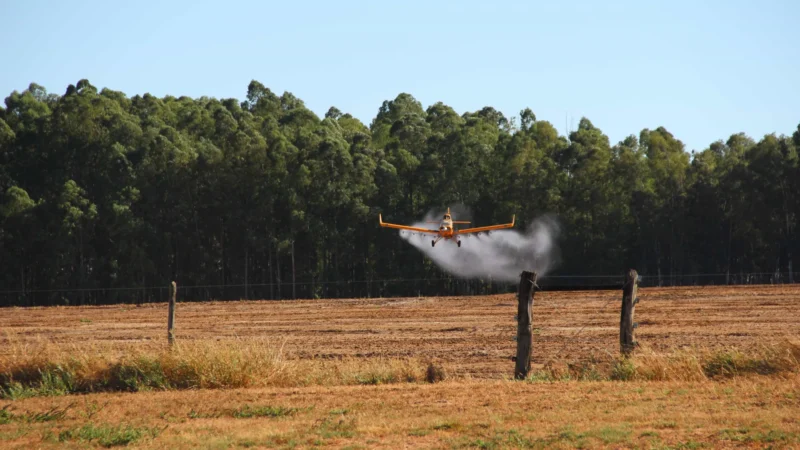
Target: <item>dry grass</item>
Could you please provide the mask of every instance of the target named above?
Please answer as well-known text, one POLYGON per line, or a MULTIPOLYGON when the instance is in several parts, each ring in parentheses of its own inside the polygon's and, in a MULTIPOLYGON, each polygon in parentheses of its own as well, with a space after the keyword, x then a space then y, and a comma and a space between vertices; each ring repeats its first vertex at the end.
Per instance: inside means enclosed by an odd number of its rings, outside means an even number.
MULTIPOLYGON (((178 342, 205 341, 266 338, 282 348, 286 359, 378 358, 403 360, 413 358, 447 365, 453 375, 469 374, 475 378, 503 379, 514 370, 510 359, 515 353, 517 301, 513 293, 493 296, 275 301, 179 302, 176 320, 178 342)), ((800 331, 800 284, 783 286, 648 288, 640 290, 635 320, 641 325, 636 329, 636 339, 662 354, 674 353, 675 349, 703 346, 715 352, 732 347, 746 351, 763 343, 778 342, 800 331)), ((26 308, 12 308, 0 310, 0 356, 16 344, 6 341, 5 331, 23 344, 37 349, 44 345, 65 347, 65 351, 113 353, 117 355, 160 352, 166 343, 168 305, 164 302, 139 306, 126 305, 26 308)), ((587 361, 594 355, 617 354, 619 346, 619 291, 549 292, 536 292, 533 315, 534 337, 533 363, 537 369, 549 360, 587 361)))
POLYGON ((599 381, 544 383, 515 382, 508 380, 451 380, 438 383, 405 383, 390 385, 324 386, 164 391, 135 393, 95 393, 82 396, 36 397, 8 402, 10 422, 0 425, 0 448, 79 448, 130 445, 136 448, 205 449, 240 448, 432 448, 451 449, 474 448, 735 448, 748 447, 796 448, 800 443, 800 376, 794 375, 777 382, 773 377, 738 377, 715 381, 599 381), (53 409, 67 412, 49 420, 31 421, 24 418, 50 416, 53 409))
POLYGON ((560 360, 550 361, 540 370, 534 371, 529 377, 535 381, 574 380, 661 381, 691 381, 714 380, 753 375, 785 376, 800 373, 800 339, 786 339, 769 345, 762 344, 744 349, 733 347, 718 349, 696 346, 664 352, 657 351, 644 344, 628 358, 605 353, 584 360, 567 362, 560 360))
MULTIPOLYGON (((294 387, 316 385, 383 384, 388 383, 425 381, 429 376, 427 369, 430 364, 410 358, 403 359, 373 358, 363 359, 348 357, 337 359, 286 359, 281 344, 264 339, 239 339, 224 341, 194 341, 177 343, 173 348, 154 351, 132 351, 121 354, 97 345, 80 347, 16 345, 0 358, 0 396, 8 398, 104 391, 128 391, 265 387, 294 387)), ((441 381, 441 376, 431 381, 441 381)))
POLYGON ((792 447, 800 445, 800 339, 796 336, 800 288, 686 289, 645 290, 646 299, 637 309, 639 347, 629 360, 618 356, 618 309, 600 309, 614 293, 537 293, 533 370, 526 382, 511 381, 515 302, 512 296, 465 298, 260 303, 242 302, 180 305, 178 343, 171 351, 165 344, 165 304, 138 308, 122 307, 33 308, 0 317, 0 448, 73 448, 132 446, 138 448, 303 448, 325 446, 340 448, 670 448, 792 447))
POLYGON ((670 354, 658 353, 647 347, 632 359, 634 379, 657 381, 693 381, 707 379, 719 379, 751 374, 766 375, 784 375, 798 372, 800 368, 800 339, 788 339, 771 345, 760 344, 744 351, 735 347, 727 349, 713 351, 702 347, 679 350, 670 354))
MULTIPOLYGON (((445 379, 465 379, 452 369, 437 363, 410 358, 363 358, 345 357, 333 359, 290 359, 285 356, 281 343, 264 339, 239 339, 224 341, 199 341, 179 342, 171 349, 119 353, 97 345, 68 348, 63 346, 15 344, 0 359, 0 397, 13 398, 60 395, 85 392, 247 388, 258 387, 289 387, 439 382, 445 379)), ((530 374, 530 381, 584 380, 657 381, 702 381, 752 375, 786 376, 800 372, 800 340, 788 340, 780 343, 742 350, 733 348, 720 351, 701 348, 679 349, 665 354, 643 346, 630 359, 607 354, 581 361, 553 361, 530 374)))

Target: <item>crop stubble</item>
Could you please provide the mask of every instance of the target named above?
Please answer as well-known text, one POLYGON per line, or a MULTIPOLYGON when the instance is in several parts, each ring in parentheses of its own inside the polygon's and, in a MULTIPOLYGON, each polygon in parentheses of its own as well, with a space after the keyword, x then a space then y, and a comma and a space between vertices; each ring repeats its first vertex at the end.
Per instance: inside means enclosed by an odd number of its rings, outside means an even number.
MULTIPOLYGON (((285 340, 285 351, 289 358, 387 357, 392 358, 412 357, 445 363, 459 372, 479 378, 505 377, 513 368, 509 358, 515 353, 516 299, 514 294, 467 297, 440 297, 373 299, 274 301, 181 302, 180 291, 177 318, 177 340, 249 338, 253 337, 285 340)), ((699 345, 712 349, 733 346, 743 349, 797 335, 800 327, 800 286, 777 286, 658 288, 641 289, 635 317, 640 324, 635 337, 657 351, 699 345)), ((141 350, 166 346, 167 303, 131 305, 3 309, 0 318, 0 345, 12 339, 21 344, 43 342, 60 346, 107 345, 122 350, 134 346, 141 350)), ((537 292, 533 312, 534 342, 533 364, 540 365, 551 359, 585 360, 593 355, 618 352, 620 291, 537 292)))

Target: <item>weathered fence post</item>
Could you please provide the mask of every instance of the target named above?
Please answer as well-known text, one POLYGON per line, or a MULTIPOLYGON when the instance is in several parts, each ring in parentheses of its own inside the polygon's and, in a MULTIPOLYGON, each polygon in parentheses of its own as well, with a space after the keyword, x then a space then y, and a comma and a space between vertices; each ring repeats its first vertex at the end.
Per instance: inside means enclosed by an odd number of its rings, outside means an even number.
POLYGON ((175 336, 174 330, 175 320, 176 296, 177 286, 175 280, 170 284, 169 291, 169 301, 168 324, 168 341, 170 346, 172 346, 174 342, 175 336))
POLYGON ((620 320, 620 350, 623 355, 629 355, 633 350, 636 344, 634 337, 634 309, 639 300, 637 296, 638 284, 638 275, 636 270, 632 269, 628 271, 623 287, 623 295, 620 320))
POLYGON ((537 275, 535 272, 523 271, 521 275, 518 291, 518 311, 517 318, 518 322, 517 339, 517 348, 515 374, 515 379, 521 380, 526 378, 530 370, 532 349, 532 312, 533 300, 536 286, 537 275))

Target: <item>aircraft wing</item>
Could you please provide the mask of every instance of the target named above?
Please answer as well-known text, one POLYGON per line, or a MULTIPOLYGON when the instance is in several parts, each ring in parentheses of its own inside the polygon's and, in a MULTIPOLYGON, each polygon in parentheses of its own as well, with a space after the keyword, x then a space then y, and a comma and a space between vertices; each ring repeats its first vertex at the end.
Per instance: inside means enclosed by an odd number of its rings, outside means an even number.
POLYGON ((495 230, 513 228, 515 223, 515 215, 513 215, 511 223, 481 227, 470 228, 466 229, 458 230, 458 234, 462 234, 477 233, 495 230))
POLYGON ((382 221, 382 217, 379 213, 379 222, 382 227, 393 228, 397 229, 413 231, 425 233, 436 234, 440 232, 435 229, 428 229, 422 228, 396 224, 388 223, 382 221))

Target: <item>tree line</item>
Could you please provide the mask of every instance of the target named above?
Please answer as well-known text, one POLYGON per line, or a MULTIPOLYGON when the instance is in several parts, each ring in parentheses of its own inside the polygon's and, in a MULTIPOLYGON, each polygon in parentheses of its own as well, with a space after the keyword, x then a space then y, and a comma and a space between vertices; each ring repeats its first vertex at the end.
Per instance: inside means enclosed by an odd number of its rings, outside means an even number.
POLYGON ((559 243, 563 260, 555 274, 622 274, 628 267, 664 280, 694 273, 793 272, 793 255, 800 253, 796 227, 800 209, 800 124, 791 136, 771 134, 755 139, 741 132, 709 144, 706 150, 690 153, 666 128, 645 129, 615 144, 585 117, 566 137, 527 108, 510 119, 491 107, 461 114, 440 102, 425 108, 409 93, 384 102, 369 125, 333 107, 321 118, 288 91, 279 96, 257 81, 250 82, 245 100, 142 95, 131 97, 118 91, 97 88, 84 78, 58 96, 33 83, 23 92, 13 91, 0 109, 0 216, 1 304, 39 305, 164 300, 154 289, 176 279, 179 286, 209 286, 185 293, 192 298, 269 298, 416 295, 422 285, 393 279, 421 280, 428 292, 451 292, 458 284, 392 231, 377 226, 378 213, 395 222, 412 223, 430 211, 454 204, 469 205, 479 223, 503 223, 515 213, 520 229, 544 213, 556 214, 563 230, 559 243))

